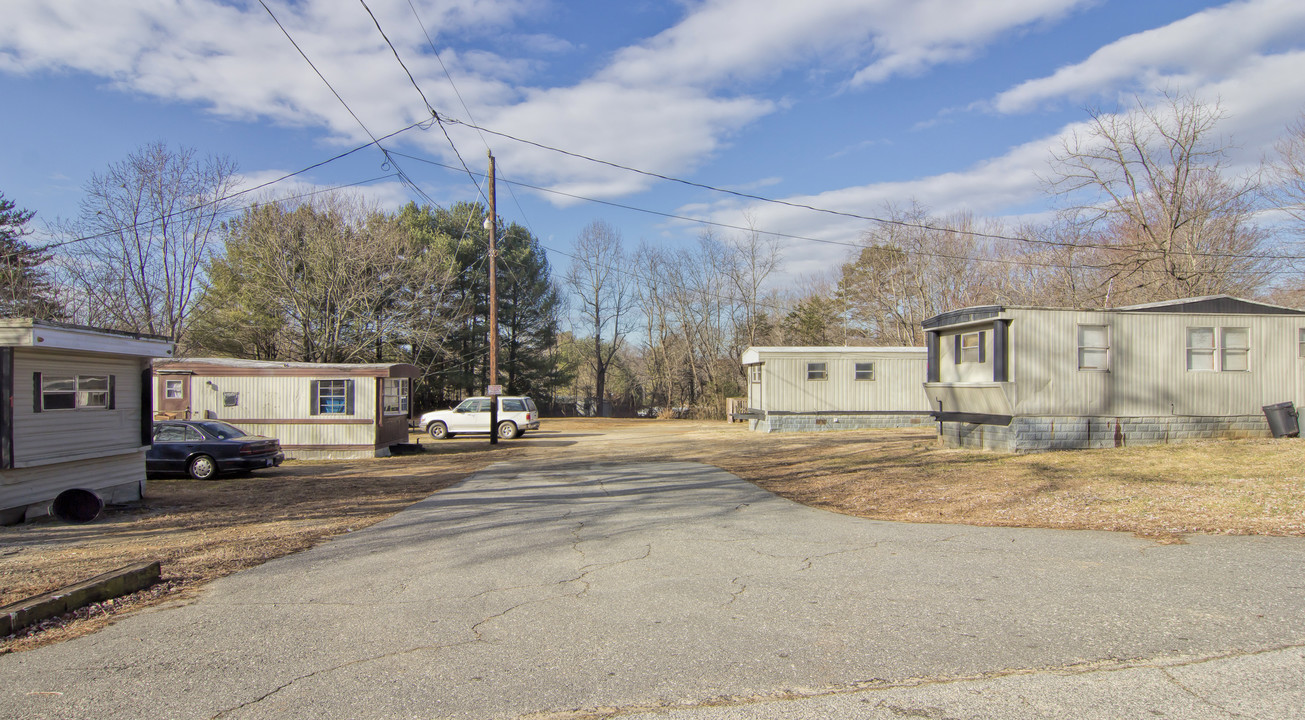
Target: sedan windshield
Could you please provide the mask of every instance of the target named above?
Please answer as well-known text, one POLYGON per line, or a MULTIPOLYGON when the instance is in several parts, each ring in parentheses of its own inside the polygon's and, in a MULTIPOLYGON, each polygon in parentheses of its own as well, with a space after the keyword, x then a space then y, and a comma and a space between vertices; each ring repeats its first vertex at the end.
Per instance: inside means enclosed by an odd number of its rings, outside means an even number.
POLYGON ((221 422, 210 422, 198 423, 206 432, 221 440, 243 437, 247 435, 244 431, 229 424, 221 422))

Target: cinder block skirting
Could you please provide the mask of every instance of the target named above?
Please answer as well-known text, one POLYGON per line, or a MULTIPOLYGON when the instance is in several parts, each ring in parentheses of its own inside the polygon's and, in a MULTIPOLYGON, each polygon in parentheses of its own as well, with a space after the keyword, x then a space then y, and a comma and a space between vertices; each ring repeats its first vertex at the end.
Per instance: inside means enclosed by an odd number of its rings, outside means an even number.
POLYGON ((788 414, 768 413, 764 419, 749 421, 750 429, 761 432, 801 432, 912 427, 932 425, 932 418, 926 413, 911 414, 867 413, 798 413, 788 414))
POLYGON ((156 561, 128 566, 97 576, 89 580, 49 593, 31 598, 0 608, 0 638, 24 628, 93 603, 129 594, 148 587, 157 582, 160 576, 160 563, 156 561))
POLYGON ((1172 416, 1134 417, 1014 417, 1008 426, 948 421, 941 423, 940 439, 945 447, 960 447, 1013 452, 1038 452, 1047 450, 1101 448, 1156 444, 1199 439, 1266 437, 1271 434, 1266 420, 1262 415, 1218 417, 1172 416))

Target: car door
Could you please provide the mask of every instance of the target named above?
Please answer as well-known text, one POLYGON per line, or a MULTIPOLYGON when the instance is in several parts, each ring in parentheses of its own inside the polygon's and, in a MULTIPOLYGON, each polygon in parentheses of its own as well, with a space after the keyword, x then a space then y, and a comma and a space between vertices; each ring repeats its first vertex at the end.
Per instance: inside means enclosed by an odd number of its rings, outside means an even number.
POLYGON ((486 431, 488 427, 488 401, 481 399, 472 398, 464 401, 456 407, 449 424, 449 431, 457 433, 478 432, 486 431))
POLYGON ((192 428, 180 423, 155 423, 152 446, 147 454, 147 472, 185 472, 190 443, 187 441, 192 428))

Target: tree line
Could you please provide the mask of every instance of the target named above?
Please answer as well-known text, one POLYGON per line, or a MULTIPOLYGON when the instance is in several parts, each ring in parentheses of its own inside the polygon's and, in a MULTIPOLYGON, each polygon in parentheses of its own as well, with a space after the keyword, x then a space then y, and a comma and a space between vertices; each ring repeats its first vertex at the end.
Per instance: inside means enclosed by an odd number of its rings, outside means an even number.
MULTIPOLYGON (((1087 122, 1051 154, 1044 181, 1058 208, 1054 215, 1017 225, 964 213, 938 214, 915 201, 884 207, 840 268, 785 288, 776 286, 784 245, 760 228, 724 235, 706 230, 686 247, 626 242, 618 228, 599 219, 586 226, 569 247, 567 268, 556 277, 541 242, 525 227, 499 220, 497 231, 501 380, 509 393, 530 394, 560 413, 632 413, 720 417, 726 398, 744 394, 741 352, 753 345, 922 345, 921 321, 942 311, 980 304, 1022 304, 1093 308, 1224 293, 1298 306, 1305 300, 1294 236, 1305 224, 1305 119, 1287 128, 1273 157, 1254 167, 1231 168, 1220 107, 1175 94, 1120 112, 1089 111, 1087 122)), ((489 320, 487 212, 478 202, 457 202, 446 208, 411 204, 391 213, 340 192, 236 208, 231 198, 236 167, 229 161, 155 143, 91 178, 77 218, 50 224, 52 243, 38 247, 27 241, 33 214, 0 194, 0 303, 4 312, 159 335, 177 342, 181 354, 320 362, 409 362, 422 370, 413 392, 416 407, 432 407, 485 391, 489 320)))

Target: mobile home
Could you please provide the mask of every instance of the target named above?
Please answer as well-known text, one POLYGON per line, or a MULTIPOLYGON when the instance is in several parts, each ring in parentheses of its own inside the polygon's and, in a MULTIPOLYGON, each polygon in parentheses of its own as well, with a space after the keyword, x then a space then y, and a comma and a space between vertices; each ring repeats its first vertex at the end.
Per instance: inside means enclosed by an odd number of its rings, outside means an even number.
POLYGON ((928 425, 930 408, 923 389, 926 365, 926 349, 906 347, 750 347, 743 353, 742 361, 747 373, 747 409, 735 416, 747 419, 752 430, 772 432, 897 427, 928 425))
POLYGON ((165 360, 154 364, 154 389, 158 418, 216 419, 231 423, 250 433, 278 438, 288 459, 337 459, 387 456, 392 446, 408 442, 410 383, 420 373, 414 365, 401 363, 329 364, 211 358, 165 360))
POLYGON ((0 318, 0 525, 48 515, 53 501, 66 491, 83 490, 94 494, 102 504, 140 500, 145 488, 145 454, 151 441, 149 378, 150 359, 170 356, 174 345, 163 338, 22 318, 0 318))
POLYGON ((1220 295, 1097 310, 992 305, 965 308, 937 315, 923 322, 928 338, 928 378, 925 388, 945 445, 1020 452, 1067 448, 1109 447, 1199 438, 1263 436, 1270 434, 1262 407, 1287 402, 1299 405, 1305 400, 1305 311, 1220 295))

